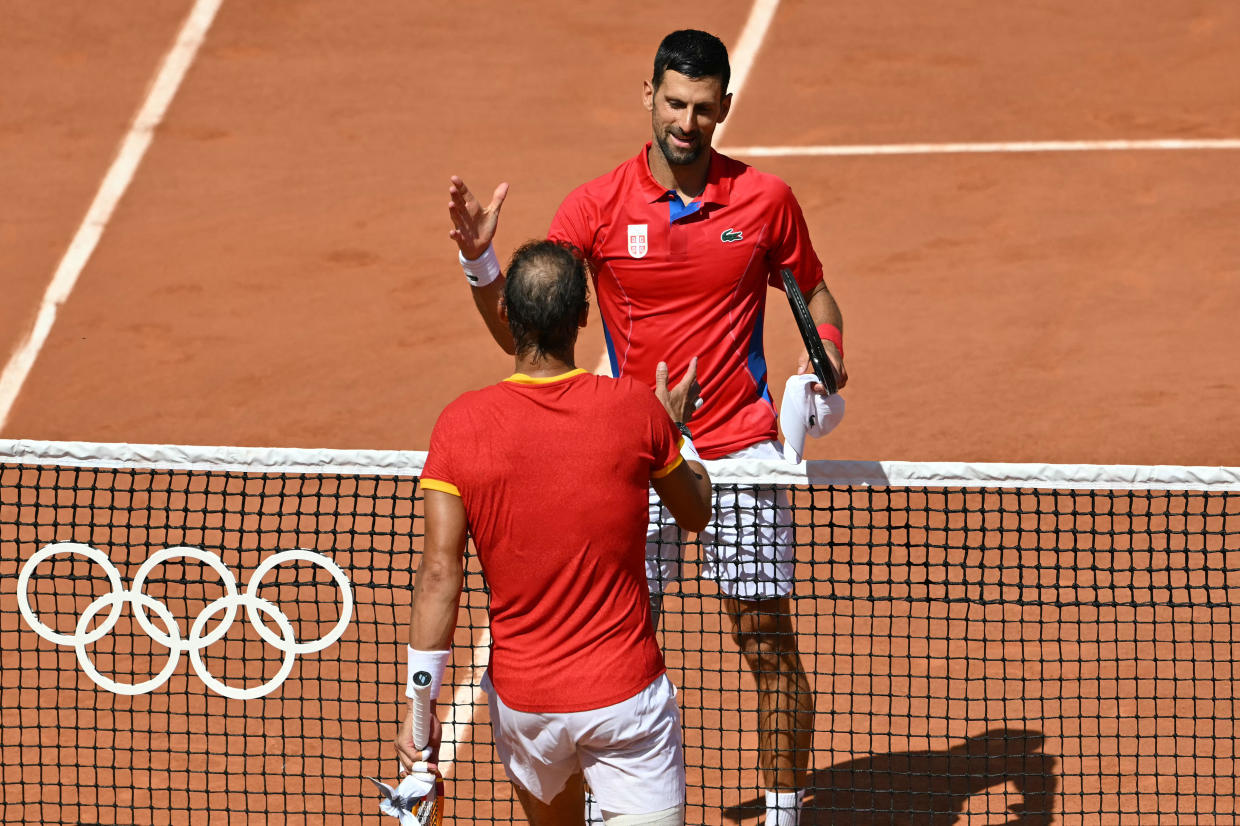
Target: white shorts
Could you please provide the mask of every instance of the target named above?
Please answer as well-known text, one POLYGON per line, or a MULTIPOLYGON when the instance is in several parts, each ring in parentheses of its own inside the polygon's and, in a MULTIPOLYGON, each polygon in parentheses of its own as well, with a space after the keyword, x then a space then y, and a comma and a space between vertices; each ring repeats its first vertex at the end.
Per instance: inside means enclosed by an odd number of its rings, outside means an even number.
MULTIPOLYGON (((791 506, 786 490, 770 485, 716 489, 713 519, 698 537, 703 550, 701 575, 716 582, 724 596, 750 601, 757 601, 787 596, 793 591, 794 561, 794 535, 791 506)), ((652 489, 650 493, 650 522, 647 535, 646 568, 651 593, 661 594, 668 584, 679 580, 684 542, 683 533, 652 489)), ((724 457, 728 459, 783 459, 779 441, 769 440, 742 449, 724 457)))
POLYGON ((617 814, 648 814, 684 805, 686 799, 682 731, 675 687, 664 674, 631 698, 603 708, 577 712, 551 713, 521 712, 505 706, 486 674, 481 687, 487 692, 496 753, 512 781, 547 804, 564 788, 571 775, 582 772, 602 811, 617 814))

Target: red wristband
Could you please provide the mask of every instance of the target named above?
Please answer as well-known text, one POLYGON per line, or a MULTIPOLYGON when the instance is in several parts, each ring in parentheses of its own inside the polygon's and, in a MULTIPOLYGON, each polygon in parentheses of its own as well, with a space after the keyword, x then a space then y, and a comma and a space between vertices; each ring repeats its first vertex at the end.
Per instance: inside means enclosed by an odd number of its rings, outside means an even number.
POLYGON ((842 331, 837 327, 831 324, 825 323, 817 325, 818 336, 825 341, 829 341, 834 344, 838 351, 841 358, 843 358, 842 331))

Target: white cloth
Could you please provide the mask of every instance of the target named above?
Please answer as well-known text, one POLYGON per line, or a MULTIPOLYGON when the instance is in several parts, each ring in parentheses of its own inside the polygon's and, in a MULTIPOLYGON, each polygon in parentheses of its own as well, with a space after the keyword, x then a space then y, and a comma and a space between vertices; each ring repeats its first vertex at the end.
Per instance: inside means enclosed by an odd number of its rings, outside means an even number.
POLYGON ((424 826, 433 808, 437 794, 437 786, 435 773, 420 771, 415 771, 406 775, 395 788, 373 778, 368 777, 384 795, 379 807, 381 812, 398 818, 400 826, 424 826))
POLYGON ((829 434, 842 420, 845 410, 845 400, 838 394, 823 396, 813 391, 813 384, 819 381, 813 373, 791 376, 786 383, 779 414, 780 425, 784 435, 784 458, 791 463, 800 463, 804 454, 804 445, 807 436, 818 438, 829 434))

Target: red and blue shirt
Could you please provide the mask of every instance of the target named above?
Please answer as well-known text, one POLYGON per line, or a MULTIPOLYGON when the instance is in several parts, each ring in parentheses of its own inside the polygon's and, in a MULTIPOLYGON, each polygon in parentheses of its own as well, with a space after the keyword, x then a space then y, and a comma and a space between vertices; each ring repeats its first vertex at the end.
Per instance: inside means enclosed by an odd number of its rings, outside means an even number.
POLYGON ((822 266, 813 249, 803 214, 790 188, 781 179, 713 151, 703 196, 687 205, 653 178, 648 161, 649 142, 636 157, 571 192, 554 216, 548 237, 576 246, 591 265, 613 376, 628 376, 653 387, 658 361, 668 362, 673 385, 696 355, 703 404, 691 421, 695 446, 705 459, 717 458, 777 435, 777 415, 767 384, 767 370, 763 345, 763 321, 768 284, 783 290, 780 269, 790 267, 805 294, 822 281, 822 266))

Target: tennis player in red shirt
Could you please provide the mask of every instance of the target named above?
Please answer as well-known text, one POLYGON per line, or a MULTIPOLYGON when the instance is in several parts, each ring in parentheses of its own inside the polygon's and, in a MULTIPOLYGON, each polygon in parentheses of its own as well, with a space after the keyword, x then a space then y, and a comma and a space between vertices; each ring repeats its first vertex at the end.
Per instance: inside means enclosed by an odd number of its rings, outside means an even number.
MULTIPOLYGON (((781 268, 794 272, 843 387, 847 380, 842 354, 842 315, 826 284, 799 205, 786 183, 711 149, 712 134, 730 108, 728 56, 722 42, 704 31, 674 31, 658 46, 652 78, 644 83, 644 103, 651 115, 653 138, 630 160, 569 194, 552 220, 549 237, 575 245, 591 264, 612 372, 654 386, 657 362, 665 352, 697 356, 703 404, 688 424, 702 457, 780 459, 775 409, 768 386, 761 328, 768 284, 782 290, 781 268)), ((799 818, 813 738, 814 697, 799 656, 789 598, 793 588, 793 534, 787 497, 769 489, 719 490, 711 525, 699 536, 705 556, 701 573, 718 582, 736 639, 757 684, 759 696, 759 760, 767 787, 767 826, 795 826, 799 818)), ((495 311, 504 280, 491 245, 508 184, 500 184, 486 208, 456 176, 450 188, 452 229, 477 307, 495 339, 510 353, 513 341, 495 311)), ((661 504, 652 501, 647 568, 655 608, 664 584, 678 577, 682 533, 665 518, 661 504)), ((808 358, 803 352, 797 372, 808 373, 808 358)), ((686 368, 674 363, 673 376, 686 368)))
MULTIPOLYGON (((435 697, 448 659, 463 580, 462 560, 467 535, 472 536, 490 592, 491 660, 483 686, 488 693, 496 748, 532 825, 582 824, 587 781, 610 826, 679 826, 684 823, 685 777, 679 712, 651 621, 644 563, 648 488, 653 485, 677 521, 687 530, 703 529, 711 513, 711 485, 691 443, 672 422, 686 416, 696 395, 691 373, 674 389, 682 407, 673 409, 664 368, 654 391, 633 379, 596 376, 574 365, 574 344, 588 313, 588 279, 583 261, 566 245, 543 241, 526 244, 512 256, 499 313, 515 340, 515 374, 498 384, 465 394, 446 407, 435 424, 420 484, 424 494, 426 539, 415 588, 409 636, 409 674, 429 670, 435 697)), ((407 768, 417 761, 409 717, 395 741, 402 762, 407 768)))

